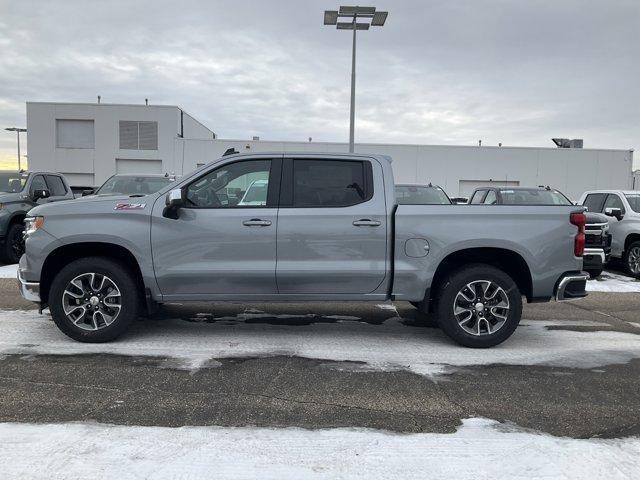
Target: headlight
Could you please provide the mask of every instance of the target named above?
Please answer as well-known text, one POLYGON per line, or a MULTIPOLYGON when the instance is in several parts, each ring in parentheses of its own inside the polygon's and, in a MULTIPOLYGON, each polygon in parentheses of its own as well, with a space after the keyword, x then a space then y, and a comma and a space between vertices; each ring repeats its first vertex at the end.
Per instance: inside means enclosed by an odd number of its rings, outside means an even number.
POLYGON ((40 216, 34 217, 28 217, 24 220, 25 228, 25 233, 24 231, 25 237, 33 234, 39 229, 43 227, 44 223, 44 217, 40 216))

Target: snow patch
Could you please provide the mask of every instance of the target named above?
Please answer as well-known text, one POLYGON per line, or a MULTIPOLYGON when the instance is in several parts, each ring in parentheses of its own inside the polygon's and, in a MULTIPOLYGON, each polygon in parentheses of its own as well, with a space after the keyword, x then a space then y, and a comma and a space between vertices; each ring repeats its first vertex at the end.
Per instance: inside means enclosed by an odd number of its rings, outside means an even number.
POLYGON ((640 292, 640 281, 632 277, 626 276, 608 271, 604 271, 598 278, 587 280, 586 290, 593 292, 640 292))
POLYGON ((0 266, 0 278, 17 278, 17 274, 18 266, 17 264, 13 264, 9 265, 6 265, 0 266))
POLYGON ((640 438, 607 440, 560 438, 528 431, 482 418, 463 419, 463 425, 453 434, 395 434, 364 429, 331 429, 323 430, 248 428, 190 427, 175 428, 124 426, 84 423, 38 425, 5 423, 0 425, 0 477, 26 479, 72 478, 115 478, 119 479, 154 478, 208 478, 315 479, 319 478, 376 479, 400 478, 407 479, 498 479, 527 478, 608 479, 637 478, 640 454, 640 438))
POLYGON ((0 311, 0 354, 36 355, 41 354, 66 355, 100 353, 133 356, 146 356, 173 359, 167 365, 189 369, 207 368, 211 366, 210 360, 243 357, 261 357, 283 355, 320 359, 331 365, 337 362, 354 362, 360 364, 344 368, 371 369, 386 371, 408 370, 417 374, 432 376, 449 373, 456 367, 496 364, 523 365, 545 365, 588 369, 613 364, 623 364, 634 358, 640 358, 640 337, 634 334, 609 331, 591 332, 547 329, 551 325, 584 326, 594 322, 566 321, 524 321, 508 341, 494 348, 482 350, 463 348, 453 343, 438 329, 428 329, 404 325, 399 317, 391 318, 379 325, 344 320, 336 323, 315 323, 301 327, 260 323, 197 323, 174 319, 154 322, 136 322, 129 332, 115 342, 103 344, 86 344, 73 341, 60 332, 47 315, 40 315, 34 311, 0 311))

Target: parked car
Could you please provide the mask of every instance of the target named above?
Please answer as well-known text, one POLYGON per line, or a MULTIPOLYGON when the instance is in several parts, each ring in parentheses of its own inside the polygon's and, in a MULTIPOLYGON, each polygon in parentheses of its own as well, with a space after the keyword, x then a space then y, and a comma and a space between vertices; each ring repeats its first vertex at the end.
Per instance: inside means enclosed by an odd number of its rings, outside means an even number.
POLYGON ((345 154, 261 154, 228 155, 147 197, 86 197, 64 205, 45 205, 32 209, 27 220, 26 251, 19 264, 18 281, 23 297, 48 307, 57 326, 71 338, 85 342, 106 342, 120 336, 141 312, 151 314, 159 303, 178 301, 371 301, 402 300, 412 302, 424 313, 432 313, 445 333, 460 344, 471 347, 491 347, 509 338, 520 321, 523 295, 530 302, 573 299, 585 296, 587 274, 581 271, 584 242, 584 206, 507 206, 499 209, 481 205, 461 208, 453 205, 397 205, 390 157, 379 155, 345 154), (245 185, 255 178, 268 179, 266 205, 223 205, 217 195, 234 185, 245 185))
POLYGON ((168 175, 153 174, 139 175, 117 174, 112 176, 101 186, 95 190, 90 189, 83 191, 83 196, 94 195, 104 196, 107 195, 145 195, 156 192, 175 180, 175 178, 168 175))
POLYGON ((600 212, 607 216, 609 223, 609 229, 612 236, 611 249, 611 256, 621 261, 627 273, 640 279, 640 191, 600 190, 585 192, 580 199, 579 204, 586 206, 590 212, 600 212))
POLYGON ((30 173, 14 171, 0 171, 0 261, 11 264, 17 263, 24 251, 24 242, 23 235, 24 227, 23 222, 27 212, 33 207, 45 203, 72 199, 73 195, 65 178, 61 174, 46 172, 34 172, 30 173))
MULTIPOLYGON (((575 204, 560 191, 546 187, 483 187, 475 190, 471 197, 473 203, 479 203, 491 205, 560 205, 567 206, 575 204)), ((583 269, 588 272, 591 278, 596 278, 601 274, 610 257, 612 240, 606 216, 598 213, 586 212, 585 247, 583 261, 583 269)))
POLYGON ((410 184, 398 184, 395 186, 396 200, 397 204, 428 205, 447 205, 452 203, 451 201, 445 192, 441 187, 430 184, 426 185, 410 184))

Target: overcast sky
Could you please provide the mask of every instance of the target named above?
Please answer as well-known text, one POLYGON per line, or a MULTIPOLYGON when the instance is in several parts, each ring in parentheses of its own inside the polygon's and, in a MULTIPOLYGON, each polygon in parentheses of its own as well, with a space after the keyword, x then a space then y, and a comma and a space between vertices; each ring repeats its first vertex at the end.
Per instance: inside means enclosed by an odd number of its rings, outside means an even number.
MULTIPOLYGON (((329 0, 109 1, 0 1, 0 126, 26 126, 25 101, 93 102, 99 93, 104 103, 139 103, 172 104, 181 106, 223 138, 289 140, 346 141, 348 137, 351 33, 323 26, 323 10, 339 6, 329 0)), ((487 145, 551 146, 551 137, 583 138, 585 147, 629 149, 640 146, 640 0, 524 0, 370 1, 376 7, 390 11, 386 26, 359 33, 358 46, 356 141, 388 143, 476 144, 479 138, 487 145)), ((0 130, 0 161, 15 158, 15 134, 0 130)))

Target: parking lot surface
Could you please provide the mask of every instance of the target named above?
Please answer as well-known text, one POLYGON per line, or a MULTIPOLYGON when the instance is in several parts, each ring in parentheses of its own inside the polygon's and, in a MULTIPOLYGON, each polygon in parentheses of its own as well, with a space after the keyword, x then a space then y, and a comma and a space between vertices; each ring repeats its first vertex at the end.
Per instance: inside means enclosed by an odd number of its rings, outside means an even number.
MULTIPOLYGON (((565 449, 571 464, 580 450, 604 452, 614 444, 593 442, 614 442, 622 457, 608 456, 617 461, 621 479, 637 468, 640 404, 637 385, 640 372, 640 283, 613 272, 599 280, 590 282, 590 297, 578 302, 525 305, 523 319, 512 339, 490 350, 465 349, 454 344, 438 329, 426 323, 408 303, 362 304, 168 304, 153 319, 141 320, 120 341, 104 344, 80 344, 60 334, 46 311, 41 315, 18 295, 14 278, 0 278, 0 423, 0 437, 11 440, 15 432, 34 449, 46 453, 58 447, 41 439, 48 432, 68 432, 68 439, 102 438, 107 445, 122 437, 152 434, 170 446, 172 435, 217 438, 221 451, 234 450, 247 437, 252 441, 311 442, 322 452, 332 434, 334 449, 349 439, 354 450, 366 453, 371 442, 406 441, 405 457, 382 457, 391 472, 421 444, 464 441, 486 445, 488 437, 496 442, 486 452, 490 459, 500 448, 509 452, 515 438, 565 449), (188 427, 192 430, 150 432, 142 427, 188 427), (120 425, 126 433, 100 425, 120 425), (418 437, 388 437, 400 434, 418 437)), ((289 457, 273 451, 273 457, 306 468, 310 458, 293 446, 289 457)), ((19 455, 18 446, 9 441, 0 451, 5 456, 19 455)), ((20 463, 4 473, 19 474, 29 471, 28 463, 20 463)))

